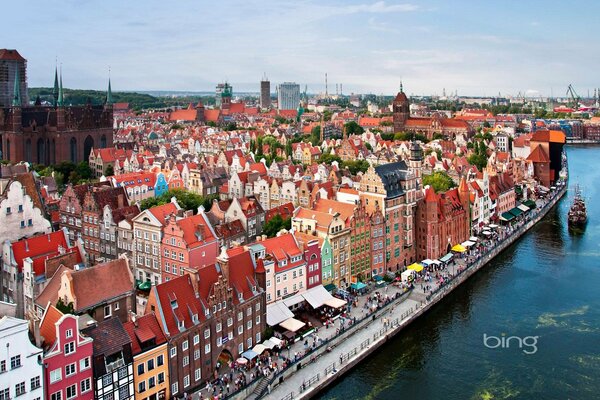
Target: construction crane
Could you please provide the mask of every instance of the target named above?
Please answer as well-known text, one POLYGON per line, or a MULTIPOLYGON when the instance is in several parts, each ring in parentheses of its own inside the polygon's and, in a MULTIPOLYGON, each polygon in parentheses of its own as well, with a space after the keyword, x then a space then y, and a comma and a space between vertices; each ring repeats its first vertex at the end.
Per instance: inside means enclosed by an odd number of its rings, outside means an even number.
POLYGON ((570 99, 568 105, 575 110, 577 110, 579 106, 581 98, 580 97, 575 91, 572 85, 573 84, 569 84, 566 94, 570 99))

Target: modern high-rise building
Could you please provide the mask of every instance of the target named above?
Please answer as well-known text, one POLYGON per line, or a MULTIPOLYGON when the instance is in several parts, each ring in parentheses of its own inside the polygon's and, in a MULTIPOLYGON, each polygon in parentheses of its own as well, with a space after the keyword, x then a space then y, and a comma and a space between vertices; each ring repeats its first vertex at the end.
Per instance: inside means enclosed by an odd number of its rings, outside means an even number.
POLYGON ((300 85, 292 82, 284 82, 278 86, 278 110, 296 110, 300 101, 300 85))
POLYGON ((26 67, 26 60, 21 56, 17 50, 11 49, 0 49, 0 107, 9 107, 13 105, 15 90, 15 79, 19 78, 20 103, 19 105, 24 107, 29 104, 27 84, 26 67))
POLYGON ((260 86, 260 107, 264 109, 270 108, 271 106, 270 89, 270 82, 266 76, 266 74, 261 81, 260 86))

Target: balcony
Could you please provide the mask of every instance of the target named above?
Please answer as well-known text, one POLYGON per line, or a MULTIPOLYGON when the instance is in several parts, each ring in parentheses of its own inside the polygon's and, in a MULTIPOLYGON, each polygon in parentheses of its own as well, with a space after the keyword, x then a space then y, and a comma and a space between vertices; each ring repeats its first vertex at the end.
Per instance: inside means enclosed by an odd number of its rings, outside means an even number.
POLYGON ((112 372, 124 366, 125 365, 123 357, 118 359, 112 362, 106 364, 106 368, 107 372, 112 372))

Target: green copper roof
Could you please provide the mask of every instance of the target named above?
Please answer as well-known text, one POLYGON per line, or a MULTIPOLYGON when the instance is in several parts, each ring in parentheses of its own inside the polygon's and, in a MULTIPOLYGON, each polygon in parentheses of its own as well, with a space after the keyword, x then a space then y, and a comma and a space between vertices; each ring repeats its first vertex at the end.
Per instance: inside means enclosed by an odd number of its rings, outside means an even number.
POLYGON ((63 88, 62 79, 62 74, 61 72, 60 78, 58 95, 57 106, 61 106, 61 108, 64 104, 63 88))
POLYGON ((55 70, 55 75, 53 93, 54 103, 55 107, 57 102, 59 91, 58 71, 56 67, 55 70))
POLYGON ((113 104, 113 102, 111 86, 110 78, 109 78, 107 94, 106 100, 106 104, 113 104))
POLYGON ((14 95, 12 105, 15 106, 21 106, 20 82, 19 72, 18 68, 17 67, 15 74, 14 95))

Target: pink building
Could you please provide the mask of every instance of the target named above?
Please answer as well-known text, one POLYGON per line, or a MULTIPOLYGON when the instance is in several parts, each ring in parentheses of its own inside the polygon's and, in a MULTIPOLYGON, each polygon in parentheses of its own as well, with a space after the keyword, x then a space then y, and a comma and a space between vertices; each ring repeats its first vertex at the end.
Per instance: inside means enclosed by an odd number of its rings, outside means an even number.
POLYGON ((321 244, 324 239, 303 233, 297 232, 294 235, 304 254, 304 260, 306 264, 307 273, 306 274, 306 288, 309 289, 322 284, 321 275, 322 277, 321 262, 321 244))
POLYGON ((163 235, 161 247, 162 261, 162 272, 163 280, 167 281, 184 274, 184 267, 189 267, 198 269, 208 265, 214 264, 219 251, 219 243, 216 235, 208 219, 202 210, 199 214, 179 219, 173 215, 169 217, 163 230, 163 235))
POLYGON ((45 398, 49 400, 94 399, 92 362, 93 346, 93 340, 81 334, 79 330, 79 316, 68 314, 64 315, 57 309, 49 304, 42 318, 40 325, 40 334, 44 344, 45 352, 43 357, 45 386, 45 398))

